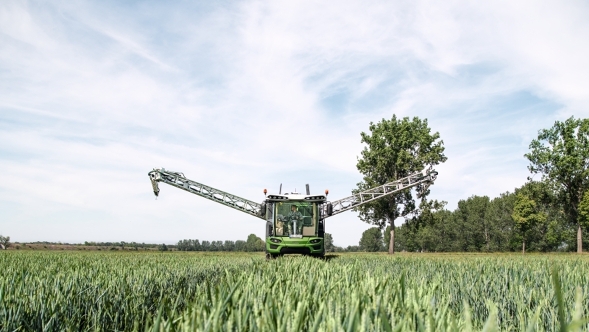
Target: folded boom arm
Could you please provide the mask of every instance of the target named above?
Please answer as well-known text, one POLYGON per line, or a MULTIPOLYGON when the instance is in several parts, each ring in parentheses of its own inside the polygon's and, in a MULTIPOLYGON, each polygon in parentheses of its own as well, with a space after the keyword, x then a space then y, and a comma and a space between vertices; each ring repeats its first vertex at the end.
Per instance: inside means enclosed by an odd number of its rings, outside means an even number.
POLYGON ((261 216, 261 204, 233 195, 186 178, 183 173, 169 171, 162 168, 160 169, 155 168, 154 170, 148 173, 151 181, 154 193, 157 197, 159 194, 159 189, 158 182, 162 182, 216 202, 254 216, 262 219, 266 216, 261 216))

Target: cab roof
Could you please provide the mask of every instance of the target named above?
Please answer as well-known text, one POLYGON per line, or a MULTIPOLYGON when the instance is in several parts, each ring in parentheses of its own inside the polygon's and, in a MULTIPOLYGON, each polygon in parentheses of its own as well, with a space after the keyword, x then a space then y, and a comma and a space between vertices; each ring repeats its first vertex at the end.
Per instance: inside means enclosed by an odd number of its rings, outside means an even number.
POLYGON ((282 201, 280 202, 289 201, 297 201, 318 202, 326 202, 326 195, 305 195, 298 193, 286 193, 284 194, 267 194, 267 201, 282 201))

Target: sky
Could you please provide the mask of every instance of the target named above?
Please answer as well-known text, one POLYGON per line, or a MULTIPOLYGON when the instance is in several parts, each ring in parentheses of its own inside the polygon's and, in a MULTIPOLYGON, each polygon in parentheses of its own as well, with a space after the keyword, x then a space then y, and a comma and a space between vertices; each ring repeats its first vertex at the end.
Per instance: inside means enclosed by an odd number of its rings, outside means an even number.
MULTIPOLYGON (((264 221, 164 184, 160 185, 160 197, 155 200, 147 173, 155 167, 183 172, 188 178, 257 202, 264 200, 263 189, 276 193, 281 182, 284 190, 302 192, 307 182, 314 194, 329 189, 330 201, 348 196, 362 178, 355 166, 363 148, 359 135, 373 123, 396 116, 427 119, 432 132, 439 132, 449 160, 435 169, 440 173, 429 198, 448 202, 447 209, 454 210, 458 201, 477 194, 493 197, 522 185, 530 175, 524 155, 538 131, 570 117, 589 117, 589 3, 584 1, 322 1, 26 1, 0 0, 0 233, 18 242, 47 241, 78 243, 86 241, 117 241, 173 244, 182 239, 217 240, 245 240, 250 233, 264 237, 264 221)), ((327 228, 337 246, 357 245, 363 231, 372 226, 359 220, 354 211, 327 218, 327 228)))

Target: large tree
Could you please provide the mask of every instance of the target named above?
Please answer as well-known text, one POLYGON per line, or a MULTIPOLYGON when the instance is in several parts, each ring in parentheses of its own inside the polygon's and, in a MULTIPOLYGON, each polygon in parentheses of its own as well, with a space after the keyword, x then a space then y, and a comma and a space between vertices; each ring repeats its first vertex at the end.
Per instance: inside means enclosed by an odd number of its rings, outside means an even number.
MULTIPOLYGON (((361 132, 361 142, 366 144, 357 163, 357 168, 363 176, 363 181, 358 184, 357 192, 403 178, 426 167, 440 164, 447 159, 444 153, 443 143, 438 132, 432 134, 426 119, 422 120, 417 117, 399 119, 394 115, 390 120, 383 119, 376 124, 371 122, 369 127, 370 133, 361 132)), ((378 226, 382 229, 388 221, 390 228, 389 254, 394 254, 394 221, 399 217, 404 217, 416 211, 415 200, 410 190, 405 191, 379 199, 358 208, 361 220, 378 226)), ((426 197, 429 193, 429 189, 422 193, 422 197, 426 197)))
POLYGON ((540 173, 543 180, 550 184, 555 192, 559 202, 567 215, 568 221, 577 227, 577 252, 582 253, 582 224, 579 215, 579 206, 584 194, 589 188, 589 119, 576 119, 572 117, 563 122, 557 120, 552 128, 540 130, 538 138, 533 140, 530 145, 530 152, 524 155, 530 160, 529 170, 533 173, 540 173))

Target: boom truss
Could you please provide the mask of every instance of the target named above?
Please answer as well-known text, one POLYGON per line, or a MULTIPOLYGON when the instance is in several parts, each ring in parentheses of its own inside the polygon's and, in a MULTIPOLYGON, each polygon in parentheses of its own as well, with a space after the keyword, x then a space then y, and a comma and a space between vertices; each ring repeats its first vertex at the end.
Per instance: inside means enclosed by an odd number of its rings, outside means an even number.
POLYGON ((360 192, 353 195, 324 205, 323 210, 323 216, 326 218, 343 212, 357 207, 380 198, 400 192, 407 189, 420 185, 424 185, 420 190, 422 194, 435 180, 438 173, 430 168, 428 169, 412 174, 407 177, 387 183, 383 185, 360 192))
POLYGON ((264 219, 261 215, 261 204, 236 196, 186 178, 183 173, 170 171, 163 169, 156 168, 148 174, 151 181, 154 193, 157 197, 159 194, 159 189, 158 182, 162 182, 205 198, 259 218, 264 219))

